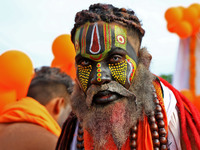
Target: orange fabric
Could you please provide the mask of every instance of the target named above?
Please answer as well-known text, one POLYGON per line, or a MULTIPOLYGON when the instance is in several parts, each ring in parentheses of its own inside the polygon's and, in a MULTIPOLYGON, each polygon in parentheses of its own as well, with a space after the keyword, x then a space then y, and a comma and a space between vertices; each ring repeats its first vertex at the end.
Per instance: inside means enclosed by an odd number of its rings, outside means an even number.
POLYGON ((153 150, 153 146, 151 132, 149 124, 146 115, 143 121, 139 121, 138 127, 138 131, 137 136, 138 134, 137 141, 137 150, 153 150))
POLYGON ((90 135, 87 130, 84 130, 84 146, 85 150, 93 150, 94 149, 93 146, 93 140, 91 136, 90 135))
POLYGON ((164 104, 163 96, 161 86, 159 81, 154 81, 156 82, 153 82, 154 87, 156 91, 157 97, 162 108, 163 117, 164 119, 163 120, 165 123, 165 129, 167 133, 166 138, 168 134, 168 125, 167 116, 164 104))
POLYGON ((19 101, 6 105, 4 109, 2 111, 0 115, 0 123, 4 123, 23 122, 28 122, 36 124, 41 126, 45 128, 49 131, 58 136, 60 135, 61 131, 61 129, 59 125, 58 124, 49 113, 45 107, 35 100, 29 97, 25 97, 27 98, 24 98, 19 101))
MULTIPOLYGON (((151 134, 150 125, 149 125, 147 116, 145 116, 144 119, 139 121, 138 125, 137 142, 137 150, 153 150, 152 136, 151 134)), ((165 110, 163 98, 162 91, 159 81, 154 81, 153 84, 156 90, 157 97, 159 101, 162 108, 162 112, 164 117, 163 121, 165 122, 165 128, 168 134, 168 132, 167 115, 165 110)), ((88 130, 84 130, 84 144, 85 150, 90 150, 94 149, 93 146, 93 140, 91 136, 87 131, 88 130)), ((118 150, 116 146, 112 137, 110 136, 108 139, 107 144, 106 142, 104 150, 118 150)), ((130 139, 128 138, 124 145, 123 145, 121 150, 130 150, 130 139)), ((166 136, 167 138, 167 135, 166 136)))
MULTIPOLYGON (((146 116, 143 121, 139 121, 138 127, 138 131, 137 136, 138 136, 137 141, 137 150, 153 150, 153 146, 151 133, 147 118, 146 116)), ((93 140, 91 136, 87 131, 88 130, 84 130, 84 144, 85 150, 92 150, 93 148, 93 140)), ((109 139, 105 146, 105 150, 118 150, 112 138, 110 136, 109 139)), ((130 139, 128 138, 124 145, 123 145, 121 150, 130 150, 130 139)))
MULTIPOLYGON (((93 140, 91 136, 86 129, 85 131, 84 129, 84 146, 85 150, 91 150, 95 149, 92 147, 94 147, 93 144, 93 140)), ((110 135, 109 138, 106 144, 105 143, 105 148, 103 149, 108 150, 118 150, 114 142, 112 137, 110 135)), ((123 145, 121 150, 130 150, 130 144, 129 144, 130 142, 129 137, 124 145, 123 145)))

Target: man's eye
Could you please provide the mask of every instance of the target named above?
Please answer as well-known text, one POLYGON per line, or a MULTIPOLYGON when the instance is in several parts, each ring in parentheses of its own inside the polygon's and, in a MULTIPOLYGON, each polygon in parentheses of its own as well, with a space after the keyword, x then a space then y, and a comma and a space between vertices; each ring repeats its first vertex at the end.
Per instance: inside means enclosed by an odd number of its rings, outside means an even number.
POLYGON ((90 61, 86 59, 84 60, 83 60, 79 63, 83 66, 86 66, 90 64, 90 61))
POLYGON ((117 63, 122 61, 123 57, 119 55, 114 55, 110 58, 110 62, 113 63, 117 63))

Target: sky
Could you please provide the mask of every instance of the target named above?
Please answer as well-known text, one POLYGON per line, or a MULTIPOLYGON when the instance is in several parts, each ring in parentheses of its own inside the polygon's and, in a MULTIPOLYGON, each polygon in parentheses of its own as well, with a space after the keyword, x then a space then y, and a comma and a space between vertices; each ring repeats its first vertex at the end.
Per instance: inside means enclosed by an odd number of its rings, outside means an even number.
POLYGON ((77 12, 88 8, 90 4, 99 3, 107 3, 112 4, 117 7, 130 9, 134 10, 136 14, 141 21, 145 30, 145 35, 142 42, 142 47, 146 47, 152 56, 152 63, 150 67, 151 72, 158 75, 165 74, 174 74, 178 49, 180 39, 177 35, 168 31, 166 27, 166 22, 164 15, 168 8, 180 6, 187 7, 194 3, 199 3, 199 0, 0 0, 0 55, 9 50, 18 50, 27 54, 30 58, 34 67, 50 66, 54 57, 52 51, 52 44, 55 38, 63 34, 70 34, 72 27, 73 29, 75 15, 77 12))

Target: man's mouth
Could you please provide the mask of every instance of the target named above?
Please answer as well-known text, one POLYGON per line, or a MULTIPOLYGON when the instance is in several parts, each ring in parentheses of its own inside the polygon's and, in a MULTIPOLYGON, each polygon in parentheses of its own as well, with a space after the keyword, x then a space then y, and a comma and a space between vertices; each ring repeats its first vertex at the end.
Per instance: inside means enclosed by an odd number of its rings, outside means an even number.
POLYGON ((93 99, 93 103, 96 104, 107 104, 112 102, 121 98, 122 96, 115 92, 105 91, 102 91, 98 92, 98 93, 94 95, 93 99))
POLYGON ((86 103, 89 108, 92 104, 105 105, 111 103, 124 97, 131 97, 136 98, 134 93, 133 93, 127 89, 117 82, 113 81, 110 82, 106 84, 100 85, 92 84, 88 89, 86 93, 86 103))

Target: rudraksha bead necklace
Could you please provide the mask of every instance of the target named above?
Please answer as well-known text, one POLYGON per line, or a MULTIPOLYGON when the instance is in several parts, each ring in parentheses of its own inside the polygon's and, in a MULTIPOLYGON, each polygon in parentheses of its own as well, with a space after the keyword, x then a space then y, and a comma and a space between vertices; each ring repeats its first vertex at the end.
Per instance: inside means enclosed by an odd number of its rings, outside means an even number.
POLYGON ((130 130, 130 138, 129 136, 130 140, 130 149, 132 150, 136 150, 137 146, 137 134, 138 130, 137 125, 134 125, 130 130))
POLYGON ((84 139, 83 135, 84 131, 83 132, 82 122, 80 122, 79 125, 78 129, 77 142, 77 149, 80 150, 84 150, 84 139))

